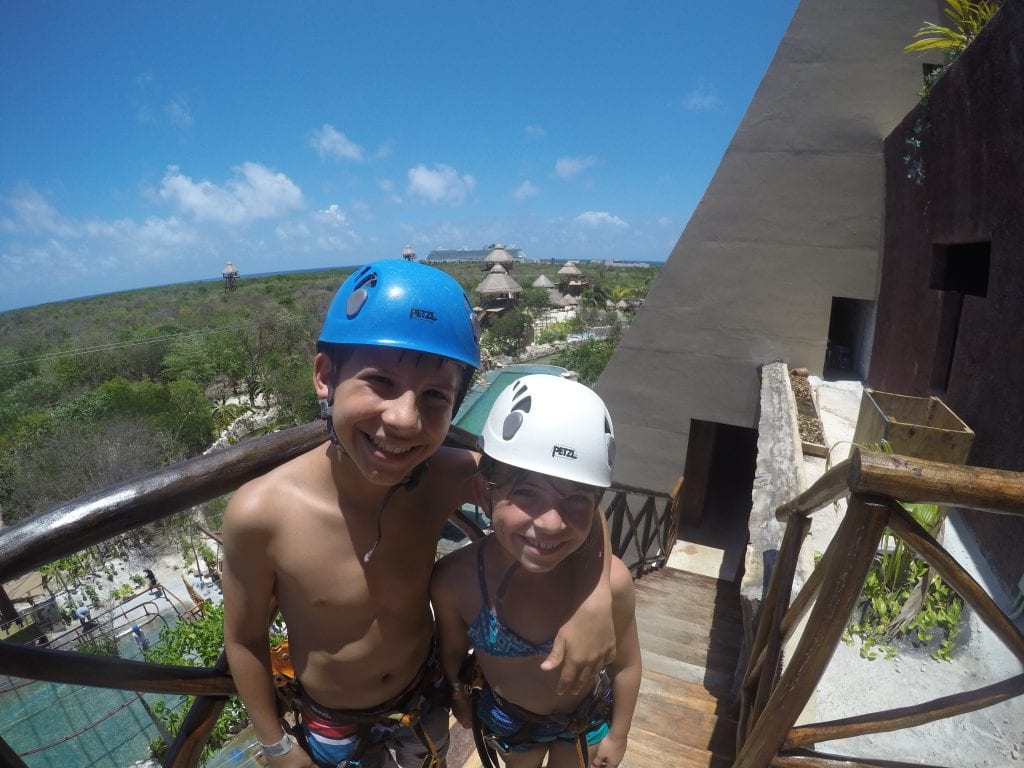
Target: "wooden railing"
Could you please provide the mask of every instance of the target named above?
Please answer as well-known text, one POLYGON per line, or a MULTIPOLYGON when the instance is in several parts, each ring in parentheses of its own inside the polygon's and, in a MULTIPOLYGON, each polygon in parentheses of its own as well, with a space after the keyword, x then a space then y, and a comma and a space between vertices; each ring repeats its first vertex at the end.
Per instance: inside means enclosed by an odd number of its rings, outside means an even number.
POLYGON ((869 762, 850 757, 822 754, 809 748, 815 743, 908 728, 989 706, 1024 694, 1024 674, 988 686, 904 708, 885 710, 840 720, 795 726, 825 671, 856 604, 885 529, 889 528, 935 570, 974 610, 991 631, 1024 664, 1024 636, 967 571, 895 501, 936 503, 1000 514, 1024 516, 1024 473, 943 464, 854 448, 850 459, 827 472, 810 488, 777 510, 776 517, 787 522, 777 563, 767 588, 740 693, 736 768, 815 768, 882 765, 893 767, 912 765, 896 761, 869 762), (814 511, 850 494, 846 515, 825 553, 795 598, 791 600, 799 550, 814 511), (806 616, 806 622, 784 666, 783 647, 806 616))
MULTIPOLYGON (((73 553, 220 496, 324 441, 323 422, 313 422, 197 457, 56 506, 0 531, 0 584, 73 553)), ((197 765, 228 696, 236 692, 223 653, 213 668, 171 666, 0 641, 0 674, 28 679, 108 688, 137 692, 195 696, 194 702, 162 760, 163 768, 192 768, 197 765)), ((623 486, 611 488, 612 498, 607 510, 614 549, 637 575, 663 564, 675 539, 673 496, 623 486), (630 499, 641 499, 639 513, 632 513, 630 499), (665 501, 659 512, 658 500, 665 501)), ((0 765, 25 768, 25 763, 0 735, 0 765)), ((481 535, 471 520, 453 511, 453 521, 472 537, 481 535)), ((456 436, 451 444, 466 444, 456 436)), ((0 609, 9 614, 10 603, 0 609)))

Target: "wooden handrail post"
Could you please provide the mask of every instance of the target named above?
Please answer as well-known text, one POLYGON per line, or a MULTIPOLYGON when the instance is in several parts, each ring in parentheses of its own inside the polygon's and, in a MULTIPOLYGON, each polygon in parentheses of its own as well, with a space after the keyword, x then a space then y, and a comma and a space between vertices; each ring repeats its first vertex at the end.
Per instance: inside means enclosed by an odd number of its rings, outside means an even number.
POLYGON ((780 673, 783 642, 781 627, 785 614, 789 608, 800 549, 809 525, 809 519, 803 515, 796 515, 789 520, 780 546, 779 557, 772 575, 772 584, 778 584, 772 605, 766 607, 759 621, 758 636, 765 637, 761 630, 762 621, 767 624, 764 664, 761 668, 759 682, 749 718, 748 727, 757 722, 780 673))
POLYGON ((804 631, 790 662, 746 740, 734 764, 734 768, 767 768, 782 746, 788 733, 809 700, 837 646, 861 591, 889 517, 889 507, 868 501, 856 494, 851 499, 846 515, 836 534, 836 553, 846 555, 822 564, 826 568, 819 594, 804 631))
MULTIPOLYGON (((195 698, 162 762, 163 768, 196 768, 199 764, 203 750, 208 743, 213 729, 228 700, 226 696, 213 696, 203 695, 195 698)), ((214 667, 217 672, 226 673, 228 669, 226 652, 222 651, 214 667)))

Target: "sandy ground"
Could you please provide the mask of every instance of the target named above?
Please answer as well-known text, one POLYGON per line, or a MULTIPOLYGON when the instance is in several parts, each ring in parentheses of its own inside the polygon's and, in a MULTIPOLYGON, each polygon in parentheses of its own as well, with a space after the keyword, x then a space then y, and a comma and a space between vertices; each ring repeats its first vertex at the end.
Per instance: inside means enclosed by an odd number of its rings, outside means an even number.
MULTIPOLYGON (((816 691, 814 720, 820 722, 919 703, 999 682, 1023 672, 1024 668, 973 612, 966 608, 964 624, 950 663, 932 660, 925 649, 903 648, 893 660, 861 658, 858 646, 839 645, 816 691)), ((1021 765, 1024 760, 1024 696, 1008 702, 911 729, 819 744, 817 749, 834 754, 968 768, 1021 765)), ((828 445, 851 439, 862 395, 859 382, 824 382, 812 379, 828 445)), ((1014 600, 977 553, 977 544, 953 512, 947 524, 943 544, 1005 611, 1014 600)), ((841 503, 839 511, 829 510, 813 517, 811 544, 816 552, 822 552, 845 508, 841 503)), ((824 460, 808 460, 807 481, 811 484, 824 468, 824 460)), ((846 457, 850 446, 837 444, 832 455, 833 463, 846 457)), ((1024 617, 1018 617, 1018 630, 1024 623, 1024 617)))

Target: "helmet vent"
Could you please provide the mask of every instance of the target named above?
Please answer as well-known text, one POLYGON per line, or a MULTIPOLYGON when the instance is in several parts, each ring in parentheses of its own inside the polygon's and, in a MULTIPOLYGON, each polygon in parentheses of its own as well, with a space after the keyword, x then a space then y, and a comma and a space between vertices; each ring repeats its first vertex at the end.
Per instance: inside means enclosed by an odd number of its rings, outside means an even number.
POLYGON ((368 297, 367 291, 363 288, 359 288, 348 297, 346 304, 346 313, 349 320, 358 314, 365 304, 368 297))
POLYGON ((524 419, 522 411, 514 410, 504 419, 502 427, 502 439, 507 441, 512 439, 521 427, 523 423, 524 419))

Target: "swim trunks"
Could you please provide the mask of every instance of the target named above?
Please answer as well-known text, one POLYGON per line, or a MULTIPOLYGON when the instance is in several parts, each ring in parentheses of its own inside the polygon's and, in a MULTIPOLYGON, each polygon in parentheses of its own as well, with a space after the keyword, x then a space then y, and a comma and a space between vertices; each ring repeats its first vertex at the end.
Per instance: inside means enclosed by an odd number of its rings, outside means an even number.
POLYGON ((342 710, 325 707, 314 700, 300 687, 300 722, 307 749, 313 759, 324 768, 352 765, 361 768, 383 768, 396 765, 402 768, 424 768, 430 765, 431 754, 443 761, 448 749, 448 712, 442 701, 444 680, 437 660, 436 649, 432 647, 430 656, 412 683, 393 699, 377 707, 364 710, 342 710))

